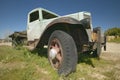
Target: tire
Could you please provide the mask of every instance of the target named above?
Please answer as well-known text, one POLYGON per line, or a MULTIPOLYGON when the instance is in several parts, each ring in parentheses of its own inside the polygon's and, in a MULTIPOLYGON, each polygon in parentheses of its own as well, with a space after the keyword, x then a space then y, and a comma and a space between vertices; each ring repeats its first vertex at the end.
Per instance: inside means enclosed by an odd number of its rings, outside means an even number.
POLYGON ((102 44, 101 41, 101 28, 99 26, 97 29, 97 42, 94 44, 96 44, 96 48, 95 51, 93 51, 94 56, 96 57, 100 57, 102 45, 100 44, 102 44))
MULTIPOLYGON (((53 68, 57 70, 59 75, 63 75, 66 76, 70 73, 76 70, 77 61, 78 61, 77 49, 74 41, 72 37, 68 34, 62 31, 58 30, 57 30, 53 32, 50 37, 48 44, 48 58, 50 62, 50 64, 51 64, 53 68), (58 48, 58 51, 55 57, 52 59, 50 55, 50 51, 53 51, 51 50, 55 47, 53 46, 58 46, 55 48, 58 48), (60 55, 58 59, 57 56, 57 55, 60 55)), ((57 49, 56 50, 57 52, 57 49)))
POLYGON ((101 43, 95 43, 97 44, 97 48, 93 51, 93 56, 96 57, 100 57, 101 51, 101 43))

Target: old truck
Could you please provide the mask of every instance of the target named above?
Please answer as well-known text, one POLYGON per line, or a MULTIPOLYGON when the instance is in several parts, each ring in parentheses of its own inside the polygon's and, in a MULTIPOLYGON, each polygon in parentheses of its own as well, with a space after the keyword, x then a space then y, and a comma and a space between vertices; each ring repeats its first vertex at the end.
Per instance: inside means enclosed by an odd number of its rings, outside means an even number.
POLYGON ((57 14, 42 8, 36 8, 28 13, 27 26, 26 34, 19 36, 22 34, 20 32, 19 35, 15 36, 16 33, 9 36, 14 40, 13 42, 15 42, 15 40, 20 40, 21 42, 26 39, 27 41, 27 45, 30 50, 34 50, 34 49, 43 47, 47 48, 48 59, 51 65, 54 69, 58 71, 58 74, 63 75, 67 75, 72 72, 76 70, 76 67, 78 59, 78 52, 82 53, 87 52, 93 52, 93 54, 99 57, 101 52, 101 47, 104 46, 104 47, 106 46, 105 41, 103 37, 101 37, 101 29, 100 27, 94 28, 92 26, 91 12, 79 12, 63 16, 60 16, 57 14), (20 38, 18 39, 15 38, 20 38), (25 36, 26 35, 26 38, 25 36))

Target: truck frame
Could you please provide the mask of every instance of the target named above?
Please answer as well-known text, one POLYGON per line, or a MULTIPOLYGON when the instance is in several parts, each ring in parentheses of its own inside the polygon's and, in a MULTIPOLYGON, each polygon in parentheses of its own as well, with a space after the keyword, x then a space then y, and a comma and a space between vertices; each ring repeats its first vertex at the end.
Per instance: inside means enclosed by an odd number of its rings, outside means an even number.
MULTIPOLYGON (((101 36, 101 29, 100 27, 94 28, 92 27, 92 23, 91 14, 88 12, 79 12, 63 16, 60 16, 57 14, 42 8, 36 8, 28 13, 27 27, 26 34, 26 38, 21 38, 21 40, 27 39, 27 45, 30 50, 33 50, 37 48, 42 48, 46 47, 47 48, 48 58, 51 65, 54 69, 58 71, 58 74, 62 75, 66 75, 65 76, 72 72, 76 70, 76 67, 78 59, 78 52, 84 53, 85 52, 91 52, 98 57, 99 57, 101 52, 101 48, 103 45, 105 49, 106 47, 106 42, 104 38, 102 37, 101 36)), ((9 36, 15 41, 15 38, 19 37, 21 35, 17 35, 17 37, 14 36, 14 32, 13 34, 9 36)))

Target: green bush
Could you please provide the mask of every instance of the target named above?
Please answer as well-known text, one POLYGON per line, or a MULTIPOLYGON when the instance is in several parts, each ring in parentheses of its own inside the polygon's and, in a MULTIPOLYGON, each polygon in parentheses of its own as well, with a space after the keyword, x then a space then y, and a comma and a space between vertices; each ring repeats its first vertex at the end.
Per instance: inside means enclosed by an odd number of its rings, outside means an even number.
POLYGON ((114 27, 113 28, 109 28, 109 29, 105 31, 105 35, 108 36, 120 36, 120 28, 114 27))

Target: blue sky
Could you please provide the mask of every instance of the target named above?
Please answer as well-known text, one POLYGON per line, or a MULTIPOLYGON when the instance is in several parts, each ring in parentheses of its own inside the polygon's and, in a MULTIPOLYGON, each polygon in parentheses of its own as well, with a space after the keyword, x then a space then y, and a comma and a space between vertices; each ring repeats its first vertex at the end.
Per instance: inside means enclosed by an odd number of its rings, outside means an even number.
POLYGON ((26 29, 27 23, 27 16, 28 12, 35 8, 41 7, 47 9, 56 13, 60 15, 64 15, 73 13, 82 11, 86 11, 91 12, 92 16, 92 23, 93 27, 101 26, 103 30, 105 30, 112 27, 120 27, 120 0, 0 0, 0 38, 3 38, 10 33, 16 31, 21 31, 26 29))

